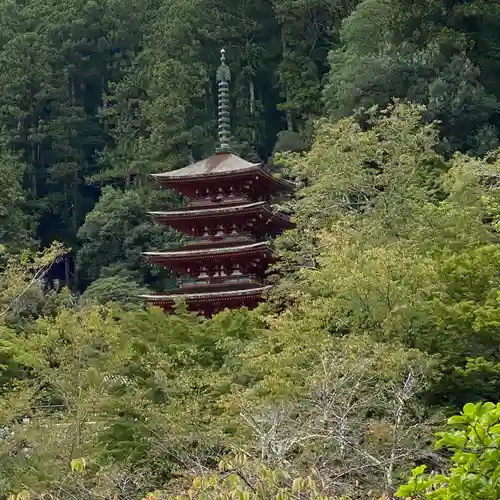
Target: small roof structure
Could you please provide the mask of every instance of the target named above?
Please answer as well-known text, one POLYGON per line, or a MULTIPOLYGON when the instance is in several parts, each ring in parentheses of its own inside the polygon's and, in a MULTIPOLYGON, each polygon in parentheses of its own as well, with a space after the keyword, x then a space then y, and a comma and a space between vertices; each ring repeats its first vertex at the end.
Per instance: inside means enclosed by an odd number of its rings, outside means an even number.
POLYGON ((260 234, 262 234, 264 227, 270 229, 269 233, 275 230, 279 232, 285 229, 293 228, 294 226, 289 217, 273 210, 267 201, 260 201, 251 203, 215 208, 191 209, 172 211, 161 211, 147 212, 160 223, 167 224, 174 229, 185 232, 189 229, 189 225, 194 222, 215 225, 217 221, 226 220, 245 220, 250 216, 254 216, 260 228, 260 234))
POLYGON ((183 218, 187 217, 191 218, 220 216, 221 215, 234 214, 242 212, 247 213, 269 206, 266 201, 257 201, 259 202, 254 202, 222 207, 194 209, 188 208, 183 210, 153 211, 148 212, 148 214, 157 217, 168 217, 169 219, 178 218, 183 218))
POLYGON ((145 252, 144 254, 153 263, 162 265, 166 265, 171 269, 178 271, 181 270, 185 273, 185 267, 193 265, 201 265, 209 263, 219 263, 223 265, 233 262, 239 262, 243 261, 258 266, 266 265, 274 259, 267 242, 259 242, 251 244, 226 247, 218 247, 199 250, 182 250, 166 252, 145 252))

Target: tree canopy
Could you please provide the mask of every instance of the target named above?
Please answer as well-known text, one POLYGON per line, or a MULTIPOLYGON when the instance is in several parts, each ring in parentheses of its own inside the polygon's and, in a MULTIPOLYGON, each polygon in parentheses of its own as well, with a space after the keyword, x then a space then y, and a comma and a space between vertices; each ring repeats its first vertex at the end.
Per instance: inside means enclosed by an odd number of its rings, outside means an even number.
POLYGON ((391 498, 498 499, 498 396, 500 389, 500 260, 499 239, 500 209, 499 100, 500 8, 487 1, 387 0, 280 0, 230 3, 212 0, 0 1, 0 497, 15 500, 161 499, 166 498, 387 500, 391 498), (276 206, 290 214, 297 226, 272 242, 278 259, 269 278, 274 285, 265 303, 254 309, 225 310, 209 319, 188 312, 181 303, 171 315, 143 304, 138 295, 169 289, 176 276, 143 260, 143 251, 179 248, 183 236, 153 222, 147 212, 183 206, 178 194, 157 188, 149 174, 184 166, 215 152, 217 117, 215 72, 224 46, 232 74, 230 90, 233 151, 250 161, 262 160, 298 186, 293 196, 276 200, 276 206))

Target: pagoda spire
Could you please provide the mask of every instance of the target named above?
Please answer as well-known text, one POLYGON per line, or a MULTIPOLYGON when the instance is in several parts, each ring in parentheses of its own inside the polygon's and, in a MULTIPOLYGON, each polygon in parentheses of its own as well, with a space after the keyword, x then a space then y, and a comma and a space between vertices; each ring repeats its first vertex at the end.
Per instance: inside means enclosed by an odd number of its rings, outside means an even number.
POLYGON ((221 63, 217 70, 216 76, 218 84, 218 126, 219 146, 216 152, 225 153, 230 152, 230 111, 229 88, 229 83, 231 79, 231 73, 226 61, 224 47, 221 50, 221 63))

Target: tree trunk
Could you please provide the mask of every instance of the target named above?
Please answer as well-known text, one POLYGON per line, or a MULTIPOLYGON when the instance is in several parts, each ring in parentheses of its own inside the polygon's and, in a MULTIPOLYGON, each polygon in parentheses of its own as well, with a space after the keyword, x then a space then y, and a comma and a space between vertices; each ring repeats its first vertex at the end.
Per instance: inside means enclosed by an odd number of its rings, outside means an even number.
MULTIPOLYGON (((289 106, 289 97, 288 92, 285 85, 283 89, 285 96, 285 106, 286 104, 285 112, 286 122, 288 131, 292 132, 294 131, 293 124, 292 112, 289 106)), ((282 60, 283 60, 287 51, 287 47, 285 33, 282 25, 281 28, 281 32, 282 54, 282 60)))
MULTIPOLYGON (((252 78, 250 75, 249 80, 249 84, 250 106, 250 114, 253 120, 255 116, 255 86, 252 78)), ((251 133, 252 137, 252 142, 255 146, 256 140, 256 132, 255 123, 252 123, 251 133)))
POLYGON ((285 114, 286 114, 287 130, 291 132, 293 132, 293 125, 292 114, 290 109, 286 109, 285 114))
MULTIPOLYGON (((34 144, 32 147, 31 161, 32 173, 32 180, 31 178, 32 186, 32 193, 33 199, 37 199, 37 165, 36 167, 37 148, 34 144)), ((36 125, 35 130, 35 134, 37 134, 38 130, 36 125)))

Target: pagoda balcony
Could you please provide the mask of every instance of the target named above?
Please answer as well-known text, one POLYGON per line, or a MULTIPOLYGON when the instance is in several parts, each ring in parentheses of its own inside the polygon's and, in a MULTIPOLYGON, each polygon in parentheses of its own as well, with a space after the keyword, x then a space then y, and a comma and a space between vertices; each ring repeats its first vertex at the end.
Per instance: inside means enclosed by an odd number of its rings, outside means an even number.
POLYGON ((256 238, 250 233, 239 233, 235 230, 231 228, 232 232, 228 233, 223 230, 224 229, 218 231, 213 234, 197 236, 191 237, 188 242, 184 246, 184 250, 193 249, 213 248, 215 246, 222 248, 224 247, 251 244, 257 242, 256 238))
POLYGON ((268 241, 262 241, 242 245, 230 246, 221 246, 197 249, 183 247, 183 249, 163 252, 157 251, 144 252, 143 254, 150 259, 154 263, 171 265, 177 262, 199 262, 204 263, 212 260, 223 261, 237 261, 243 258, 247 259, 256 258, 265 258, 270 257, 271 253, 268 241))
POLYGON ((240 195, 238 196, 224 193, 213 194, 209 193, 205 196, 198 196, 190 199, 186 205, 186 209, 215 208, 227 206, 239 205, 254 202, 251 198, 245 195, 240 195))
POLYGON ((187 278, 200 279, 208 279, 217 278, 228 279, 238 275, 264 275, 268 265, 275 260, 267 242, 258 242, 245 245, 199 249, 187 249, 165 252, 145 252, 144 255, 153 263, 166 267, 187 278))

